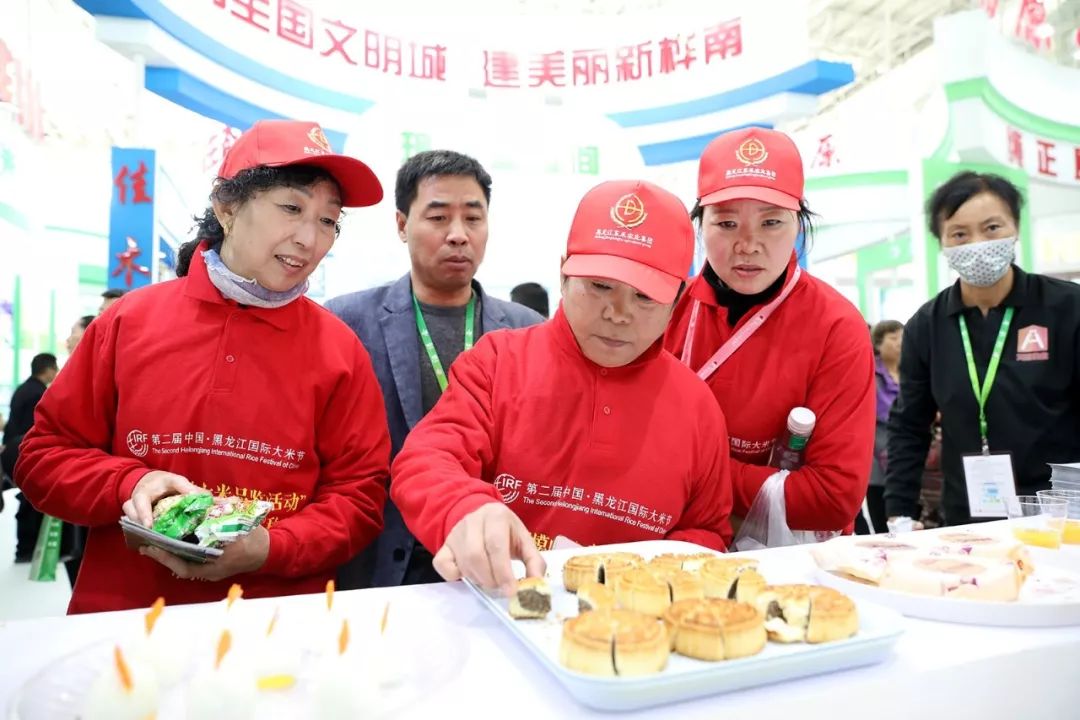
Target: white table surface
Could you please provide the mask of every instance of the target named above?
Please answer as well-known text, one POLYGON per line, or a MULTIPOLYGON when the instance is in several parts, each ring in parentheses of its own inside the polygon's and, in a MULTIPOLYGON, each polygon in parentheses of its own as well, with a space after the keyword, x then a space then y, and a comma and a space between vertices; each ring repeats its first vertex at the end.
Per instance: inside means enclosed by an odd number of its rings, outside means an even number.
MULTIPOLYGON (((905 631, 889 660, 877 665, 751 689, 621 716, 658 718, 717 718, 731 711, 754 720, 829 718, 965 719, 1080 718, 1080 627, 1031 629, 980 627, 907 619, 905 631)), ((428 612, 429 618, 441 618, 443 631, 460 652, 448 681, 423 691, 413 705, 394 717, 503 717, 522 718, 611 717, 578 705, 478 600, 461 583, 452 583, 338 593, 338 601, 377 618, 384 603, 428 612)), ((6 714, 18 688, 52 659, 96 642, 117 638, 141 618, 143 610, 1 623, 0 631, 0 706, 6 714)), ((781 582, 812 579, 813 563, 804 547, 769 550, 759 553, 767 578, 777 582, 769 567, 783 567, 781 582)), ((1080 548, 1036 553, 1036 560, 1080 571, 1080 548)), ((286 612, 291 604, 317 602, 310 595, 248 602, 277 604, 286 612)), ((171 607, 167 612, 205 616, 214 606, 171 607)))

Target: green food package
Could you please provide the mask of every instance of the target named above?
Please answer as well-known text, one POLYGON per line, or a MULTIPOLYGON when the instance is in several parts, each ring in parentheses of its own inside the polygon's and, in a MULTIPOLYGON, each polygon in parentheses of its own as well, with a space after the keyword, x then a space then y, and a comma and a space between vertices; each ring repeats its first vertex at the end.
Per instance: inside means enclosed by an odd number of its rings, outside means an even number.
POLYGON ((153 530, 173 539, 179 540, 191 534, 204 519, 214 503, 213 496, 208 493, 194 493, 185 495, 176 495, 165 498, 155 504, 153 512, 153 530))
POLYGON ((30 581, 55 581, 57 565, 59 561, 62 529, 63 523, 57 518, 45 514, 39 533, 33 554, 30 573, 30 581))
POLYGON ((249 532, 263 521, 274 506, 271 502, 231 498, 224 501, 219 501, 206 513, 205 520, 194 530, 201 547, 218 547, 226 544, 249 532))

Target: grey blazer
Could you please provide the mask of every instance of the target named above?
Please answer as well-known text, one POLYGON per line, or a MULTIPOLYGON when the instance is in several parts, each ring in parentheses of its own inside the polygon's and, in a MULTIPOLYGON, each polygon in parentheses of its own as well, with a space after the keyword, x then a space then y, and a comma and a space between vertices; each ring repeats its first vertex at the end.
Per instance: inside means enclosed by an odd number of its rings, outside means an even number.
MULTIPOLYGON (((399 452, 408 433, 422 418, 420 370, 420 346, 413 307, 410 275, 407 274, 393 283, 331 299, 325 305, 355 332, 370 355, 383 395, 392 445, 392 459, 399 452)), ((417 542, 406 527, 399 511, 388 497, 384 515, 384 530, 374 542, 339 570, 338 585, 341 589, 352 589, 400 585, 417 542)), ((543 322, 542 316, 527 307, 487 296, 477 281, 472 283, 481 303, 481 333, 507 328, 520 328, 543 322)))

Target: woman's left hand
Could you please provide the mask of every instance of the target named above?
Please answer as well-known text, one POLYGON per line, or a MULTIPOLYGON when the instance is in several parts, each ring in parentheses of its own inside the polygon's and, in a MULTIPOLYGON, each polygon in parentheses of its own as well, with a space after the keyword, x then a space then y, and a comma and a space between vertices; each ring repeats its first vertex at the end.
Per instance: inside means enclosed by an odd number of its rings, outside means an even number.
POLYGON ((188 562, 162 549, 151 546, 142 546, 139 552, 167 567, 177 578, 190 580, 209 581, 219 581, 238 574, 256 571, 262 567, 266 560, 269 552, 269 532, 264 526, 258 526, 249 533, 225 546, 222 555, 209 562, 202 564, 188 562))

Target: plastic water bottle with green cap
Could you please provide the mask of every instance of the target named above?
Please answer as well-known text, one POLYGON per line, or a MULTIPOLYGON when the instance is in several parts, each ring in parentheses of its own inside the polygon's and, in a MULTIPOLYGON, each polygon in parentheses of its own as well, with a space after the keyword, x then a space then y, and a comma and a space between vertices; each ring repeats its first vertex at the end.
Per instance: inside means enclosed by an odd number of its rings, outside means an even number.
POLYGON ((768 465, 772 467, 784 470, 797 470, 804 464, 805 451, 816 423, 816 416, 810 409, 803 407, 795 407, 789 412, 785 432, 774 442, 768 465))

